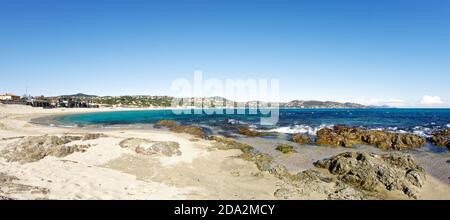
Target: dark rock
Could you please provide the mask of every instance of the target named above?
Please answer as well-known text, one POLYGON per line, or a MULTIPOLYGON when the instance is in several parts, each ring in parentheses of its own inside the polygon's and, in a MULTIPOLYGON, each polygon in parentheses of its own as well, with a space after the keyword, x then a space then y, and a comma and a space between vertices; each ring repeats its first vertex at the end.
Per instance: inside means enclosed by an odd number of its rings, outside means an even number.
POLYGON ((291 139, 291 141, 295 142, 299 144, 304 145, 311 143, 311 139, 308 135, 304 134, 294 134, 291 139))
POLYGON ((169 128, 173 127, 178 125, 176 121, 170 120, 161 120, 157 122, 156 121, 155 125, 169 128))
POLYGON ((157 126, 170 128, 168 129, 170 130, 177 133, 185 133, 193 135, 201 138, 205 137, 205 132, 203 128, 198 126, 188 125, 179 125, 176 121, 170 120, 161 120, 155 123, 156 127, 157 126))
POLYGON ((201 138, 205 137, 205 133, 203 128, 201 127, 189 125, 176 125, 178 126, 171 127, 170 130, 177 133, 185 133, 193 135, 201 138))
POLYGON ((321 145, 337 146, 348 147, 352 147, 355 145, 373 145, 381 149, 386 150, 402 150, 412 148, 418 148, 424 145, 426 141, 425 139, 419 136, 411 134, 404 134, 388 132, 384 131, 372 130, 364 130, 359 128, 355 128, 343 126, 335 126, 332 128, 323 128, 317 132, 316 144, 321 145))
POLYGON ((213 140, 219 143, 220 143, 220 145, 216 147, 221 150, 238 149, 245 153, 253 151, 254 149, 253 147, 247 144, 236 141, 231 138, 229 138, 221 136, 211 136, 207 139, 212 140, 213 140))
POLYGON ((432 143, 433 144, 440 147, 447 147, 450 151, 450 129, 448 129, 439 131, 433 133, 431 138, 430 139, 430 140, 432 143))
POLYGON ((277 150, 285 154, 294 153, 296 153, 297 152, 292 145, 285 144, 281 144, 277 146, 276 149, 277 150))
POLYGON ((359 188, 363 190, 370 191, 380 192, 384 190, 398 190, 413 198, 417 198, 417 188, 422 187, 425 181, 425 172, 423 168, 419 167, 411 156, 398 155, 394 154, 387 154, 379 155, 371 153, 351 152, 346 152, 332 157, 328 159, 320 160, 314 163, 315 167, 327 169, 332 174, 337 176, 339 180, 353 187, 359 188))
POLYGON ((274 136, 278 135, 276 133, 268 132, 261 132, 252 130, 246 127, 241 127, 238 129, 238 133, 244 135, 251 137, 269 136, 274 136))

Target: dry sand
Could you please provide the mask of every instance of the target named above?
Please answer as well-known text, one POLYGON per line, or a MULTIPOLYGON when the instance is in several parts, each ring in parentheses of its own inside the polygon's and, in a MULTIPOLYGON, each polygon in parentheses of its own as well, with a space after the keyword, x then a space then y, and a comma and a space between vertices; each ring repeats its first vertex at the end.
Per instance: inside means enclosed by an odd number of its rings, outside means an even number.
MULTIPOLYGON (((259 171, 254 163, 237 158, 241 152, 237 150, 218 150, 213 147, 214 143, 203 139, 193 140, 192 136, 160 130, 114 129, 97 130, 82 128, 64 128, 45 126, 29 123, 30 119, 50 115, 99 111, 111 111, 128 110, 123 108, 89 109, 44 109, 18 105, 0 105, 0 151, 21 137, 26 136, 52 135, 59 136, 71 134, 102 133, 107 136, 85 141, 79 140, 70 144, 90 145, 85 152, 76 152, 64 157, 48 156, 35 162, 26 163, 10 162, 0 156, 0 196, 15 199, 275 199, 274 192, 285 184, 281 180, 267 173, 259 171), (178 156, 150 155, 137 154, 134 150, 120 147, 119 143, 127 138, 142 138, 154 141, 174 141, 179 143, 182 154, 178 156)), ((450 199, 450 186, 429 176, 420 194, 420 199, 450 199)), ((325 199, 325 195, 312 192, 301 199, 325 199)))
MULTIPOLYGON (((257 199, 274 199, 273 195, 279 180, 269 175, 265 176, 258 175, 259 171, 254 164, 234 157, 241 152, 237 150, 225 151, 211 150, 212 143, 204 140, 192 141, 192 136, 165 131, 143 130, 122 130, 113 129, 100 131, 108 137, 82 142, 92 146, 85 152, 76 152, 65 157, 48 156, 38 161, 30 163, 8 162, 0 157, 0 173, 17 178, 10 185, 0 187, 0 195, 16 199, 257 199), (129 137, 150 139, 156 141, 174 141, 180 144, 181 155, 169 157, 161 155, 139 155, 132 150, 119 147, 119 142, 129 137), (30 186, 45 190, 31 190, 30 186)), ((111 109, 44 109, 18 105, 0 105, 0 150, 17 137, 27 136, 80 134, 85 133, 97 133, 94 129, 64 128, 45 126, 29 123, 30 119, 50 115, 99 111, 114 111, 129 110, 121 108, 111 109)))

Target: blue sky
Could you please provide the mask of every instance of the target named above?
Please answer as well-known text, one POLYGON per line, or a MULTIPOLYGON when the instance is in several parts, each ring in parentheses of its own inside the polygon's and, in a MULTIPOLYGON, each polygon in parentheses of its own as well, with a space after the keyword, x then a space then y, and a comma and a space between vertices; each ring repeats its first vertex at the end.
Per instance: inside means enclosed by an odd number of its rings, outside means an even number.
POLYGON ((9 92, 23 94, 27 85, 29 93, 36 95, 49 95, 70 94, 79 92, 101 95, 131 95, 136 94, 171 95, 170 84, 177 78, 191 79, 195 70, 202 70, 205 78, 231 79, 236 78, 275 78, 280 80, 280 89, 282 100, 303 99, 353 101, 365 104, 389 104, 399 106, 450 106, 450 0, 353 0, 327 1, 323 0, 295 1, 256 1, 241 0, 177 1, 51 0, 0 0, 0 93, 9 92))

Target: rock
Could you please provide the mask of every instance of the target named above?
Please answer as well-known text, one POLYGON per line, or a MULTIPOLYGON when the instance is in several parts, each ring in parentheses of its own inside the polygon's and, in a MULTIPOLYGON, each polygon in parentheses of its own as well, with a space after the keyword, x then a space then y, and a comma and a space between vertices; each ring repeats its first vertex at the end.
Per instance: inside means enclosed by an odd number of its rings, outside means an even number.
POLYGON ((296 153, 297 152, 292 145, 285 144, 281 144, 277 146, 276 149, 277 150, 285 154, 294 153, 296 153))
POLYGON ((374 130, 364 130, 359 128, 355 128, 343 126, 335 126, 332 128, 326 128, 320 129, 317 133, 316 144, 321 145, 337 146, 348 147, 352 147, 355 145, 373 145, 381 149, 386 150, 401 150, 413 148, 418 148, 424 145, 426 141, 423 137, 411 134, 405 134, 374 130))
POLYGON ((189 141, 193 142, 197 142, 201 140, 200 139, 194 138, 190 138, 189 141))
POLYGON ((209 140, 213 140, 221 144, 215 147, 219 148, 217 149, 223 150, 234 149, 238 149, 245 153, 253 151, 254 149, 253 147, 247 144, 238 142, 230 138, 225 137, 221 136, 212 136, 208 137, 209 140))
POLYGON ((294 134, 291 139, 291 141, 295 142, 299 144, 304 145, 309 144, 311 141, 310 137, 308 135, 304 134, 294 134))
POLYGON ((447 147, 450 151, 450 129, 448 129, 439 131, 433 133, 431 138, 430 139, 430 140, 432 143, 433 144, 440 147, 447 147))
POLYGON ((261 132, 252 130, 249 128, 245 127, 241 127, 238 129, 238 133, 246 136, 253 137, 270 136, 274 136, 278 135, 276 133, 268 132, 261 132))
POLYGON ((268 171, 272 169, 272 164, 273 160, 272 157, 266 154, 255 151, 255 149, 251 146, 247 144, 238 142, 230 138, 219 136, 211 136, 207 139, 214 140, 220 144, 215 147, 218 149, 223 150, 236 149, 241 150, 242 154, 238 157, 241 158, 241 159, 254 162, 259 170, 262 171, 268 171))
POLYGON ((81 140, 84 141, 91 140, 100 139, 98 138, 108 137, 105 134, 101 133, 87 133, 89 134, 84 134, 81 140))
POLYGON ((279 199, 295 199, 297 191, 285 188, 279 188, 281 189, 277 189, 274 193, 274 197, 275 197, 279 199))
POLYGON ((177 133, 185 133, 193 135, 201 138, 205 137, 205 132, 203 128, 198 126, 188 125, 179 125, 176 121, 170 120, 161 120, 157 122, 156 121, 155 125, 161 127, 166 127, 170 130, 177 133))
POLYGON ((353 145, 364 144, 364 143, 361 139, 362 130, 357 128, 353 128, 341 126, 336 126, 332 128, 326 128, 320 129, 317 133, 316 144, 321 145, 339 146, 346 147, 352 147, 353 145))
POLYGON ((0 172, 0 200, 9 200, 13 199, 7 196, 12 195, 17 195, 22 193, 25 192, 32 194, 39 194, 40 196, 44 196, 48 194, 50 191, 49 189, 37 186, 26 185, 24 184, 18 183, 19 179, 17 177, 9 175, 6 173, 0 172))
POLYGON ((162 154, 166 156, 171 156, 176 155, 180 156, 181 155, 181 151, 179 149, 179 144, 176 142, 169 141, 165 142, 158 142, 147 145, 141 145, 135 148, 136 153, 147 155, 160 154, 162 154))
POLYGON ((59 136, 52 136, 44 135, 42 136, 31 136, 22 138, 19 140, 8 145, 5 149, 1 151, 1 156, 10 161, 16 161, 21 163, 25 163, 34 162, 42 159, 48 156, 64 157, 71 154, 75 152, 83 152, 92 145, 67 145, 71 142, 76 140, 80 140, 83 138, 80 136, 68 136, 66 135, 58 137, 59 136))
POLYGON ((333 192, 328 194, 328 199, 331 200, 363 200, 368 199, 372 200, 377 199, 375 194, 373 193, 368 193, 364 191, 359 190, 356 188, 350 186, 340 181, 337 181, 336 184, 335 188, 333 192))
POLYGON ((120 142, 119 145, 123 148, 129 148, 135 151, 136 153, 146 155, 151 155, 158 154, 170 157, 173 156, 178 156, 183 155, 179 148, 179 143, 171 141, 154 141, 146 139, 136 138, 129 138, 120 142))
POLYGON ((171 127, 170 130, 177 133, 185 133, 193 135, 201 138, 205 137, 205 133, 203 129, 203 128, 197 126, 187 125, 176 125, 178 126, 171 127))
POLYGON ((12 200, 14 199, 4 196, 0 196, 0 200, 12 200))
POLYGON ((419 167, 411 156, 407 155, 386 154, 378 155, 373 153, 351 152, 347 152, 339 154, 328 159, 320 160, 314 163, 315 167, 327 169, 331 174, 336 175, 339 180, 346 184, 366 191, 381 192, 384 190, 392 191, 397 189, 412 198, 417 198, 417 189, 423 186, 425 179, 425 172, 423 168, 419 167))
POLYGON ((176 121, 170 120, 161 120, 155 123, 156 126, 160 126, 170 128, 175 126, 178 125, 176 121))

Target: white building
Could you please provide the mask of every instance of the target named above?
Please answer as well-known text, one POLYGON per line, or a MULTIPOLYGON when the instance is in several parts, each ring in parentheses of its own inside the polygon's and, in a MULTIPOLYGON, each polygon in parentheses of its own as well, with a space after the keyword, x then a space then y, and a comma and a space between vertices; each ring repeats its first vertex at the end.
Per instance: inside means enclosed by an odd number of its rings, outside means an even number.
POLYGON ((7 93, 0 95, 0 100, 7 101, 20 101, 20 96, 15 95, 10 93, 7 93))

